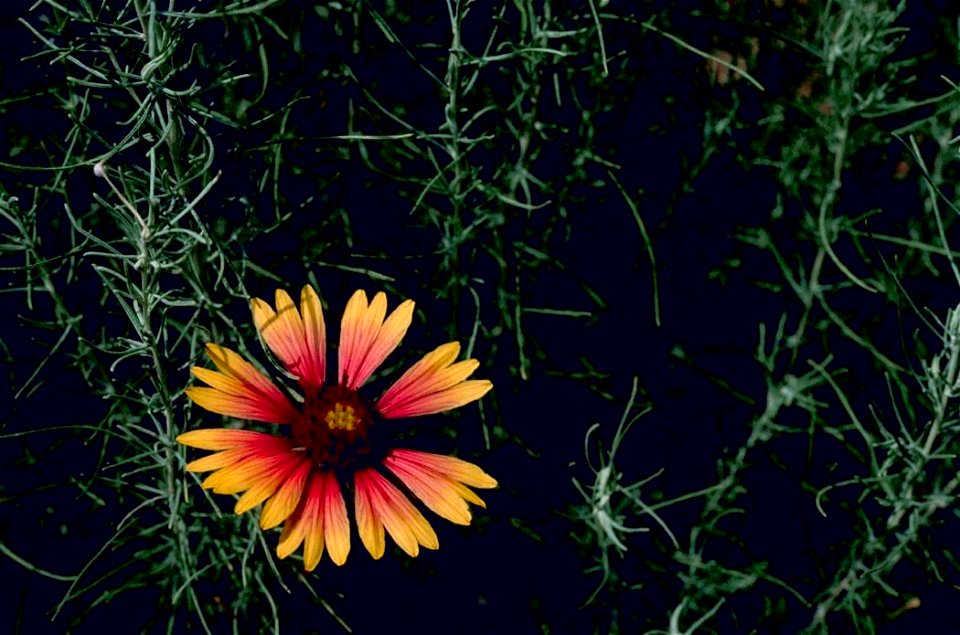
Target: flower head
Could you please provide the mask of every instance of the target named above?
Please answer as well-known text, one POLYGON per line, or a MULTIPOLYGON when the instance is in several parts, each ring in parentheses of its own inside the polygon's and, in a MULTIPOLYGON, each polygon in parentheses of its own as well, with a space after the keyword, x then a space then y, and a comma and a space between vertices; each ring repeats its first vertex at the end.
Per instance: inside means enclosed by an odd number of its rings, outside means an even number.
POLYGON ((238 354, 212 343, 206 349, 217 370, 194 367, 191 373, 205 385, 186 388, 187 396, 201 407, 221 415, 289 426, 286 437, 232 428, 194 430, 178 436, 178 443, 215 452, 186 465, 190 472, 212 472, 201 485, 220 494, 242 494, 234 507, 238 515, 263 503, 259 524, 266 530, 284 523, 276 553, 283 559, 303 545, 305 569, 315 569, 325 549, 336 564, 344 564, 350 550, 351 530, 346 500, 351 499, 357 530, 364 546, 375 559, 385 551, 385 532, 409 555, 416 556, 420 547, 438 549, 438 537, 406 491, 438 515, 458 524, 469 524, 472 516, 467 503, 485 506, 471 488, 493 488, 497 482, 475 465, 453 457, 394 447, 390 443, 391 420, 444 412, 477 400, 493 387, 489 381, 467 379, 480 364, 474 359, 454 363, 461 349, 456 341, 440 346, 411 367, 376 400, 370 400, 358 391, 401 342, 412 320, 414 304, 408 299, 387 315, 387 297, 379 292, 369 303, 364 290, 357 291, 348 302, 342 318, 336 383, 327 383, 326 329, 319 297, 309 285, 302 289, 299 309, 285 290, 276 291, 275 307, 255 297, 251 303, 254 322, 266 346, 298 384, 303 398, 297 406, 269 379, 238 354))

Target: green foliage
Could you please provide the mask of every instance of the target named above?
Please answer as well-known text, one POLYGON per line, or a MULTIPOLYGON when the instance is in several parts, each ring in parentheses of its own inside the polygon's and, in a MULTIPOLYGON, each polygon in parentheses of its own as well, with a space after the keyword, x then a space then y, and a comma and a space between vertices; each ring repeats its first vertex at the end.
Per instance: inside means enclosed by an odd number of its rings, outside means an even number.
MULTIPOLYGON (((84 441, 86 470, 69 481, 93 513, 114 523, 86 566, 66 574, 0 546, 12 562, 67 587, 55 609, 79 623, 91 611, 140 588, 161 589, 162 601, 148 618, 167 631, 280 631, 288 598, 300 591, 330 614, 330 627, 348 629, 334 588, 275 559, 253 513, 235 518, 202 492, 174 438, 204 417, 182 393, 206 340, 227 343, 254 358, 255 332, 243 316, 249 296, 309 281, 329 296, 370 282, 403 296, 429 296, 430 336, 457 338, 498 377, 497 391, 525 404, 511 411, 495 398, 480 406, 480 443, 459 428, 458 451, 523 449, 525 458, 540 456, 520 415, 540 411, 523 400, 544 376, 588 387, 599 410, 614 400, 609 369, 596 366, 576 338, 604 320, 612 307, 571 254, 579 231, 621 218, 635 235, 635 265, 649 286, 629 291, 631 319, 665 338, 671 299, 692 291, 663 285, 676 256, 657 245, 710 171, 725 162, 775 188, 762 219, 736 221, 737 256, 716 264, 710 280, 738 280, 766 291, 779 315, 742 312, 758 339, 752 361, 764 383, 702 369, 731 401, 749 407, 709 484, 694 488, 674 477, 685 465, 635 463, 623 448, 647 427, 668 424, 695 436, 709 434, 700 423, 666 421, 646 381, 661 371, 647 359, 630 360, 633 388, 611 435, 602 421, 564 421, 585 431, 586 469, 576 470, 560 532, 575 537, 594 591, 581 599, 598 632, 696 633, 797 626, 808 632, 873 632, 917 605, 897 574, 907 567, 942 585, 955 581, 955 557, 932 534, 956 505, 960 378, 960 272, 950 240, 955 233, 956 129, 960 119, 960 89, 937 76, 935 94, 917 79, 936 58, 956 68, 957 23, 942 19, 942 40, 916 54, 904 17, 908 5, 859 1, 765 2, 775 32, 734 1, 689 10, 651 3, 450 0, 428 8, 362 1, 302 3, 281 0, 187 3, 134 0, 39 1, 13 26, 32 37, 21 64, 47 72, 42 82, 0 99, 11 142, 0 160, 0 244, 5 298, 43 350, 28 371, 10 371, 16 404, 29 404, 48 378, 69 373, 104 409, 71 413, 54 428, 4 423, 3 444, 43 435, 84 441), (668 200, 648 199, 636 175, 663 157, 638 158, 611 126, 636 117, 655 70, 670 64, 671 80, 705 102, 696 152, 682 155, 682 181, 668 200), (840 531, 830 543, 803 546, 813 574, 783 570, 739 536, 745 525, 778 527, 751 499, 761 468, 787 473, 803 501, 840 531), (878 180, 910 187, 912 206, 861 204, 878 180), (58 131, 20 126, 15 118, 26 106, 58 131), (575 324, 551 345, 539 319, 575 324), (790 62, 798 73, 776 91, 768 85, 790 62), (800 448, 804 465, 783 466, 783 447, 800 448)), ((683 135, 669 95, 663 121, 632 122, 646 134, 673 140, 683 135)), ((679 341, 672 343, 670 365, 698 367, 679 341)), ((520 516, 501 523, 549 544, 520 516)))
MULTIPOLYGON (((897 24, 907 4, 830 2, 790 16, 791 38, 779 45, 801 51, 808 73, 792 97, 764 102, 764 117, 754 124, 738 121, 739 93, 751 91, 741 84, 708 115, 707 155, 728 144, 748 171, 775 170, 776 203, 763 225, 742 225, 739 238, 748 248, 768 255, 771 271, 752 271, 757 285, 790 298, 771 340, 763 322, 756 359, 766 377, 766 399, 754 404, 756 414, 741 442, 720 462, 715 486, 667 501, 668 506, 702 496, 699 518, 680 542, 658 516, 665 537, 660 556, 647 562, 661 581, 671 570, 679 581, 667 628, 648 631, 659 633, 725 632, 724 611, 735 621, 740 610, 729 606, 733 597, 762 593, 767 598, 760 619, 774 625, 784 620, 785 601, 799 604, 809 617, 803 632, 875 632, 882 624, 922 605, 909 589, 898 588, 894 570, 908 560, 936 582, 945 582, 955 562, 949 547, 932 544, 930 535, 956 501, 956 430, 960 417, 956 401, 957 308, 929 309, 913 300, 932 279, 953 297, 956 287, 942 275, 960 282, 949 238, 957 210, 951 184, 956 175, 956 149, 950 146, 956 128, 960 93, 944 80, 937 95, 927 98, 917 91, 915 73, 937 53, 907 58, 898 53, 911 33, 897 24), (825 551, 794 544, 784 550, 809 550, 821 577, 817 581, 759 559, 742 566, 732 563, 755 557, 736 534, 745 524, 776 527, 776 519, 745 503, 751 492, 749 472, 777 461, 778 448, 795 443, 808 447, 800 485, 824 518, 840 516, 855 532, 825 551), (883 177, 858 173, 868 152, 898 152, 903 156, 890 178, 909 179, 917 185, 915 209, 858 209, 858 196, 845 197, 845 189, 883 177), (875 340, 869 333, 896 330, 904 322, 922 325, 898 351, 895 342, 875 340), (750 149, 737 145, 730 129, 752 129, 760 134, 750 149), (817 455, 831 447, 841 447, 847 456, 823 469, 817 455), (931 336, 940 342, 927 352, 931 336), (833 567, 833 553, 845 554, 833 567)), ((610 532, 621 524, 596 522, 608 499, 597 494, 612 487, 622 495, 616 518, 630 513, 641 519, 653 506, 628 493, 642 484, 620 485, 606 465, 598 470, 578 516, 588 525, 611 597, 635 597, 649 586, 616 573, 627 566, 627 547, 610 532), (607 552, 612 544, 623 558, 613 560, 607 552)), ((729 376, 716 381, 742 400, 745 387, 729 376)), ((608 453, 611 460, 630 423, 623 420, 608 453)), ((942 44, 957 41, 954 29, 942 44)))

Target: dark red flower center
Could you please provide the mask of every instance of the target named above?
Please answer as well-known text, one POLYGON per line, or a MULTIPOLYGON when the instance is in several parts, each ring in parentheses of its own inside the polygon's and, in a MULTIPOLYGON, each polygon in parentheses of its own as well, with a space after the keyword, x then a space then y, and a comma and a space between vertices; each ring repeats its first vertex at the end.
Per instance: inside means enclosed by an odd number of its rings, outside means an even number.
POLYGON ((354 391, 337 385, 321 387, 318 391, 306 395, 301 415, 292 424, 292 437, 296 446, 305 448, 306 453, 323 466, 346 467, 369 457, 372 450, 370 431, 375 421, 373 409, 354 391))

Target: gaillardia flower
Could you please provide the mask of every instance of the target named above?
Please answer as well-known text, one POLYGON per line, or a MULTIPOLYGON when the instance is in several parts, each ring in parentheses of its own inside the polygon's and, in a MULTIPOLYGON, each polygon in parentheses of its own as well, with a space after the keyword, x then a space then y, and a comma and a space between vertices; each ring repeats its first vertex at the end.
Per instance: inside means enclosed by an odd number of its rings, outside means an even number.
POLYGON ((287 437, 231 428, 194 430, 178 436, 178 443, 216 452, 186 465, 190 472, 212 472, 201 484, 219 494, 242 494, 234 508, 239 515, 264 502, 259 523, 264 530, 284 524, 276 552, 283 559, 303 545, 305 570, 315 569, 325 548, 335 564, 344 564, 349 553, 351 532, 345 493, 351 498, 358 532, 363 545, 376 560, 385 553, 385 530, 408 555, 417 556, 420 547, 439 548, 434 530, 401 487, 438 515, 462 526, 472 521, 467 503, 485 505, 470 488, 494 488, 497 482, 474 464, 452 457, 390 446, 391 420, 437 413, 462 406, 482 397, 493 385, 487 380, 467 380, 480 364, 472 359, 454 363, 461 348, 455 341, 438 347, 412 366, 374 402, 357 392, 401 341, 412 320, 414 302, 407 300, 387 316, 387 297, 379 292, 370 303, 362 289, 350 298, 342 318, 336 384, 326 383, 326 331, 320 300, 311 286, 303 287, 299 310, 285 290, 276 291, 276 308, 257 298, 251 300, 254 323, 267 347, 299 385, 303 402, 295 404, 271 381, 233 351, 212 343, 206 349, 218 371, 194 366, 192 374, 208 386, 186 388, 187 396, 201 407, 221 415, 289 426, 287 437))

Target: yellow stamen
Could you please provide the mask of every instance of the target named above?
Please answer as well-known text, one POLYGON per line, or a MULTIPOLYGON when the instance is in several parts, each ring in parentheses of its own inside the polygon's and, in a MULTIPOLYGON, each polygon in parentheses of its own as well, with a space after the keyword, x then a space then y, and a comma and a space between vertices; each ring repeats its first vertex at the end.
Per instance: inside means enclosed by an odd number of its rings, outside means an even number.
POLYGON ((345 406, 341 403, 337 403, 333 410, 329 410, 325 416, 325 421, 331 430, 341 430, 352 431, 361 420, 355 416, 354 408, 349 405, 345 406))

